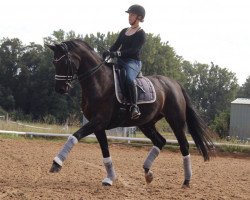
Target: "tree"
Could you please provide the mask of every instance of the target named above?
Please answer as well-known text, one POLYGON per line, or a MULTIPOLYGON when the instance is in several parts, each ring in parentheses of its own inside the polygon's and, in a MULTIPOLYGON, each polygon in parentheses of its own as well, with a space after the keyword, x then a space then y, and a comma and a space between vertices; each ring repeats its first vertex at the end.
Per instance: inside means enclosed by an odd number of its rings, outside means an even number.
POLYGON ((63 42, 67 40, 79 38, 83 39, 83 36, 79 34, 77 34, 73 31, 70 31, 67 33, 61 29, 58 30, 53 32, 52 35, 44 38, 44 44, 54 44, 63 42))
POLYGON ((0 77, 0 106, 1 106, 8 111, 13 110, 15 107, 15 102, 16 104, 14 90, 16 86, 18 81, 17 78, 19 74, 20 70, 20 59, 23 54, 23 46, 20 40, 16 38, 12 39, 5 38, 0 41, 0 72, 1 70, 0 77))
POLYGON ((145 75, 151 75, 156 74, 166 76, 168 76, 177 80, 181 80, 182 79, 184 75, 182 74, 181 67, 181 62, 182 58, 176 54, 173 48, 166 43, 162 42, 160 36, 155 36, 152 34, 147 34, 147 39, 142 52, 142 59, 143 65, 142 70, 145 75))
POLYGON ((250 98, 250 76, 248 76, 248 77, 243 85, 241 86, 237 95, 237 97, 242 98, 250 98))
POLYGON ((33 75, 37 72, 42 61, 42 59, 41 55, 44 50, 42 46, 32 43, 30 45, 23 47, 23 51, 22 55, 19 59, 19 63, 18 64, 19 68, 19 72, 17 77, 15 78, 17 79, 15 87, 14 86, 13 91, 16 103, 15 108, 23 110, 24 113, 28 113, 31 111, 29 110, 31 105, 30 98, 26 98, 24 97, 29 97, 32 92, 33 88, 32 89, 33 84, 32 79, 33 75))
POLYGON ((13 89, 15 86, 16 78, 19 73, 19 60, 23 53, 23 46, 20 40, 16 38, 12 39, 4 38, 4 39, 0 41, 1 46, 0 47, 0 72, 1 70, 0 77, 0 84, 5 87, 10 87, 8 88, 13 89))
POLYGON ((8 88, 6 88, 1 85, 0 86, 0 107, 1 107, 6 110, 8 111, 9 110, 13 110, 15 105, 15 100, 11 90, 8 88))
POLYGON ((216 115, 230 107, 230 103, 235 98, 238 88, 237 80, 234 73, 230 72, 225 68, 221 68, 217 65, 211 64, 210 66, 206 64, 194 63, 194 65, 190 67, 190 63, 186 62, 184 64, 183 70, 187 76, 185 87, 192 98, 194 104, 203 114, 206 118, 208 122, 212 122, 216 115))
POLYGON ((211 126, 210 126, 221 138, 225 137, 229 135, 229 131, 230 117, 230 111, 228 110, 221 112, 217 115, 216 114, 215 118, 211 124, 211 126))

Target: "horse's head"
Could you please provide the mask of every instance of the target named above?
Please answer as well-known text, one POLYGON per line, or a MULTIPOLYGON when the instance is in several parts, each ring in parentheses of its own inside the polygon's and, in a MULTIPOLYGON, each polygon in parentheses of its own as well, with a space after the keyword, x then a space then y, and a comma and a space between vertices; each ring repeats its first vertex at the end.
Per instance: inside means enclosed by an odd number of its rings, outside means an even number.
POLYGON ((78 68, 79 70, 80 59, 78 55, 69 49, 69 44, 68 46, 66 42, 62 42, 64 43, 53 45, 46 45, 54 52, 54 56, 53 65, 54 63, 56 73, 55 78, 56 82, 55 87, 56 92, 61 93, 59 94, 64 94, 68 92, 71 86, 71 82, 75 79, 75 76, 77 76, 78 68))

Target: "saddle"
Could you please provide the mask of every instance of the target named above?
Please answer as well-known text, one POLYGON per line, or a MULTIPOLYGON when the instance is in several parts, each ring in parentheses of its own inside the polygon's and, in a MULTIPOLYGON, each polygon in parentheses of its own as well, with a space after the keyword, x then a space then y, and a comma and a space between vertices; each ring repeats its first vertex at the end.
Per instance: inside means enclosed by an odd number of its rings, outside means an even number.
MULTIPOLYGON (((155 102, 156 98, 156 94, 155 89, 151 81, 146 77, 142 76, 142 73, 140 72, 136 79, 138 94, 138 99, 137 104, 144 104, 151 103, 155 102)), ((128 97, 127 92, 125 85, 125 78, 121 68, 118 66, 114 64, 113 65, 113 70, 115 87, 115 91, 116 97, 119 103, 127 105, 130 105, 130 101, 126 98, 128 97)))

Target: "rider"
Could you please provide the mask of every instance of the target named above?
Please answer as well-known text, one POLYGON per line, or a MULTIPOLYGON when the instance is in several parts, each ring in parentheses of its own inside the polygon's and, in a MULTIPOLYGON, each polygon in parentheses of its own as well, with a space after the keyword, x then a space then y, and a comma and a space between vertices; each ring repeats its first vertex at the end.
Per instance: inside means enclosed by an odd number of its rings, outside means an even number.
POLYGON ((144 21, 145 14, 145 10, 142 6, 138 5, 133 5, 126 11, 129 15, 129 24, 132 25, 128 28, 124 28, 120 33, 115 43, 111 46, 110 50, 103 53, 103 57, 106 58, 108 55, 112 58, 117 57, 117 64, 123 67, 126 71, 126 84, 129 92, 131 107, 130 106, 131 115, 131 119, 137 119, 141 114, 138 106, 137 105, 137 87, 135 79, 141 70, 142 64, 140 58, 140 54, 143 44, 145 43, 146 35, 144 31, 140 26, 139 23, 144 21))

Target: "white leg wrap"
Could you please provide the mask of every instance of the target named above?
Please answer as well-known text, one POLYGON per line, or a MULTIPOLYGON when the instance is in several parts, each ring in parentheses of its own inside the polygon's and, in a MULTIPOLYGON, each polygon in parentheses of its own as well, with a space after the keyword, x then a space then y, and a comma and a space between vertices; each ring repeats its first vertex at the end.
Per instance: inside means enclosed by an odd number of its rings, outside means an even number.
POLYGON ((102 184, 105 185, 112 186, 113 184, 113 180, 109 179, 111 178, 105 177, 107 178, 103 179, 102 184))
POLYGON ((58 165, 62 166, 63 163, 61 159, 56 156, 54 159, 54 160, 58 165))
POLYGON ((104 164, 112 162, 112 161, 111 157, 106 157, 108 158, 103 158, 103 162, 104 164))
POLYGON ((159 154, 160 153, 160 149, 158 147, 154 146, 153 146, 148 155, 143 165, 144 170, 145 169, 148 169, 148 171, 151 167, 154 161, 159 154))
POLYGON ((183 162, 184 172, 184 176, 185 180, 191 180, 192 173, 191 162, 190 154, 188 155, 183 157, 183 162))
POLYGON ((109 158, 103 158, 103 162, 106 169, 107 175, 107 176, 102 182, 103 184, 108 185, 112 185, 114 180, 116 179, 116 176, 115 171, 113 166, 111 157, 107 157, 109 158))
POLYGON ((65 143, 63 147, 58 154, 54 159, 55 162, 61 166, 62 166, 63 163, 66 159, 68 155, 72 148, 78 141, 76 137, 72 135, 71 134, 68 138, 67 142, 65 143))

